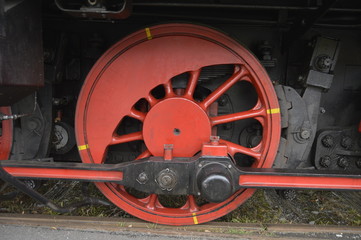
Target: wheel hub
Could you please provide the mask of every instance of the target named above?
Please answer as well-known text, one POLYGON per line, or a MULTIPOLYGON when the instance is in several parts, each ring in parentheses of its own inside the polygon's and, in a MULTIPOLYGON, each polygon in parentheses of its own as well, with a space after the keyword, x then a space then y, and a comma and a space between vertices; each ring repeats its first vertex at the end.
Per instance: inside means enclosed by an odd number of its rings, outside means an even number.
POLYGON ((204 110, 195 102, 182 97, 176 97, 163 100, 153 107, 146 116, 143 127, 143 137, 148 150, 155 156, 163 156, 165 144, 173 144, 173 156, 191 157, 199 151, 203 143, 208 142, 211 134, 211 124, 208 116, 204 110))

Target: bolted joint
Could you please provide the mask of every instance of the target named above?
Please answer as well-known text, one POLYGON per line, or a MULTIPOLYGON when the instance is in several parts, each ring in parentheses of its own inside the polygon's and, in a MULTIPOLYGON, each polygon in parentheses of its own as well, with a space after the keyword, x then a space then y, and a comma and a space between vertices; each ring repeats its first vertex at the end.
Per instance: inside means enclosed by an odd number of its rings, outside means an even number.
POLYGON ((213 145, 218 145, 219 143, 220 137, 218 136, 210 136, 210 143, 213 145))
POLYGON ((309 139, 311 135, 311 131, 307 129, 302 129, 304 130, 301 130, 300 134, 300 138, 304 140, 305 140, 309 139))
POLYGON ((322 158, 321 156, 320 162, 319 162, 322 167, 327 168, 331 165, 331 157, 329 156, 323 156, 322 158))
POLYGON ((177 175, 174 171, 169 169, 168 167, 160 172, 156 178, 156 181, 159 186, 162 190, 172 191, 175 186, 176 186, 177 182, 177 175))
POLYGON ((339 157, 338 161, 337 163, 339 167, 343 168, 347 168, 349 166, 349 162, 347 158, 345 157, 339 157))
POLYGON ((331 135, 327 135, 323 137, 321 141, 323 146, 327 148, 330 148, 334 146, 334 139, 331 135))
POLYGON ((148 181, 148 177, 146 173, 145 172, 141 172, 138 176, 138 178, 136 179, 138 183, 143 184, 144 184, 148 181))
POLYGON ((346 149, 350 149, 352 147, 353 143, 353 142, 352 138, 348 136, 344 136, 341 141, 341 146, 346 149))

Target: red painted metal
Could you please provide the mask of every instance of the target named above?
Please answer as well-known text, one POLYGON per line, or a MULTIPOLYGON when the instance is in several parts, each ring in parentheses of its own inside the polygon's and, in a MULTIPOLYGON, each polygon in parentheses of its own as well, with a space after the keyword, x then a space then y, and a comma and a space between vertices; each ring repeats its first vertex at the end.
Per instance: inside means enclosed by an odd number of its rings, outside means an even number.
POLYGON ((16 177, 42 178, 59 179, 74 179, 85 180, 90 179, 93 181, 123 181, 123 173, 118 171, 108 171, 86 170, 73 169, 49 168, 29 168, 23 167, 25 168, 15 167, 4 167, 5 170, 10 174, 16 177))
POLYGON ((173 144, 164 144, 164 160, 172 160, 173 158, 173 144))
POLYGON ((148 113, 145 118, 143 126, 143 136, 146 146, 153 156, 162 156, 164 151, 164 144, 173 144, 173 156, 191 157, 201 150, 202 144, 209 141, 211 134, 211 127, 209 118, 206 112, 195 102, 185 98, 173 97, 164 100, 155 105, 148 113))
POLYGON ((226 144, 220 144, 218 139, 212 141, 212 138, 210 143, 206 143, 202 145, 202 156, 228 156, 228 149, 226 144))
MULTIPOLYGON (((102 164, 106 158, 107 150, 110 145, 125 143, 143 139, 147 148, 137 159, 147 156, 164 156, 164 144, 174 144, 173 157, 189 157, 201 150, 203 143, 208 142, 213 128, 220 124, 247 118, 257 119, 263 125, 263 139, 257 147, 251 149, 221 139, 220 143, 226 145, 228 154, 232 156, 239 152, 254 157, 255 161, 252 167, 271 167, 277 152, 280 136, 280 117, 278 101, 275 92, 266 72, 256 58, 240 44, 227 36, 214 30, 201 26, 186 24, 166 24, 152 27, 136 32, 117 43, 100 58, 89 74, 83 86, 78 102, 76 114, 76 128, 77 142, 81 149, 80 154, 83 162, 102 164), (215 101, 236 83, 243 80, 252 83, 258 94, 258 104, 248 111, 220 116, 209 116, 210 108, 215 101), (234 64, 234 74, 216 89, 202 102, 196 101, 193 97, 202 67, 221 64, 234 64), (142 131, 121 135, 116 134, 116 128, 125 116, 135 118, 143 123, 142 131), (174 89, 170 80, 175 76, 186 72, 190 73, 187 86, 184 90, 174 89), (158 86, 164 86, 165 97, 161 99, 155 98, 150 91, 158 86), (146 99, 148 107, 141 110, 134 105, 141 99, 146 99)), ((153 222, 174 225, 186 225, 206 222, 227 214, 239 206, 255 192, 251 189, 242 189, 222 203, 210 203, 198 206, 193 196, 189 196, 187 203, 181 208, 168 208, 161 205, 157 196, 153 194, 143 199, 136 198, 127 192, 122 186, 108 183, 97 183, 98 188, 115 204, 135 216, 153 222)))
MULTIPOLYGON (((287 188, 314 189, 337 190, 361 190, 361 173, 351 172, 346 173, 343 171, 334 172, 313 170, 276 169, 269 168, 267 169, 248 168, 239 168, 239 187, 244 188, 287 188)), ((76 164, 48 162, 20 161, 3 161, 1 165, 8 173, 15 177, 35 178, 46 179, 65 179, 110 182, 121 182, 124 178, 123 171, 120 170, 121 166, 111 164, 105 165, 93 164, 93 166, 84 163, 76 164)), ((208 144, 204 144, 204 149, 212 146, 206 156, 225 156, 223 155, 216 155, 220 152, 224 152, 226 145, 213 142, 208 144)), ((199 210, 199 206, 189 202, 193 207, 199 210)))
MULTIPOLYGON (((2 130, 0 138, 0 160, 5 160, 9 159, 9 157, 12 145, 13 139, 13 121, 11 120, 6 120, 1 122, 2 126, 2 130)), ((11 115, 11 108, 9 107, 0 107, 0 113, 7 115, 11 115)))
POLYGON ((282 188, 286 188, 325 189, 338 189, 361 190, 361 178, 332 177, 302 176, 279 176, 271 175, 273 176, 261 175, 241 175, 239 179, 239 185, 242 187, 267 187, 282 188))

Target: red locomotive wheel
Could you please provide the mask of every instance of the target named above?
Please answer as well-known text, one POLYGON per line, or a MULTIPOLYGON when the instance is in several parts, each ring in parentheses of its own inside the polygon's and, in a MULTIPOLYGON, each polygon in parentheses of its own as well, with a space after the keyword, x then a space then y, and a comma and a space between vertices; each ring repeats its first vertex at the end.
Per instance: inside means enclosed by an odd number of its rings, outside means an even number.
MULTIPOLYGON (((280 137, 280 117, 278 101, 272 84, 266 72, 254 56, 236 41, 217 31, 201 26, 186 24, 167 24, 144 29, 129 36, 117 43, 102 56, 91 70, 85 82, 79 97, 76 115, 76 135, 82 161, 86 163, 105 163, 108 150, 111 146, 137 141, 144 141, 144 151, 134 160, 151 156, 163 156, 164 144, 173 144, 174 148, 173 153, 174 157, 190 157, 200 151, 203 143, 208 142, 214 127, 220 124, 251 118, 258 120, 263 127, 262 140, 255 148, 249 148, 221 139, 227 146, 230 157, 240 153, 253 157, 254 161, 252 168, 271 167, 277 151, 280 137), (246 81, 252 84, 258 96, 257 104, 251 110, 222 115, 211 114, 211 105, 230 88, 240 81, 246 81), (233 75, 226 80, 202 100, 196 99, 194 95, 202 69, 205 67, 225 64, 234 66, 233 75), (123 134, 116 130, 125 118, 136 119, 140 124, 141 130, 123 134), (171 78, 188 72, 189 78, 185 88, 181 89, 172 86, 171 78), (164 96, 154 96, 154 88, 163 88, 164 96)), ((238 207, 255 192, 251 189, 242 189, 221 203, 211 203, 199 204, 194 196, 188 196, 184 205, 177 208, 165 207, 159 200, 158 196, 154 194, 144 197, 136 197, 120 185, 108 183, 97 183, 97 186, 108 199, 127 212, 142 219, 156 223, 174 225, 187 225, 207 222, 225 215, 238 207)))

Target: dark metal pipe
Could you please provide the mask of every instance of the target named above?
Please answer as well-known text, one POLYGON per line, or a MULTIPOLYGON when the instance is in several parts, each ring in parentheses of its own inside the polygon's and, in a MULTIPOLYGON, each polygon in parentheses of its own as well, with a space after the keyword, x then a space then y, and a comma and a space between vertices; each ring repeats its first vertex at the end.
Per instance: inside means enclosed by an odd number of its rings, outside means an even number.
MULTIPOLYGON (((169 3, 171 2, 163 3, 146 2, 142 3, 133 3, 133 6, 150 7, 175 7, 198 8, 215 8, 238 9, 244 9, 267 10, 287 10, 298 11, 302 10, 307 11, 312 11, 317 10, 320 8, 317 6, 312 7, 292 6, 272 6, 250 5, 228 4, 210 4, 188 3, 169 3)), ((361 9, 339 8, 332 8, 328 10, 330 11, 341 12, 361 12, 361 9)))
POLYGON ((278 24, 278 22, 277 21, 267 20, 262 20, 244 19, 240 19, 213 17, 194 16, 180 15, 163 14, 151 13, 147 13, 133 12, 132 16, 149 16, 158 17, 175 18, 179 18, 197 20, 204 20, 211 21, 224 22, 253 24, 266 25, 268 25, 266 26, 278 24))

